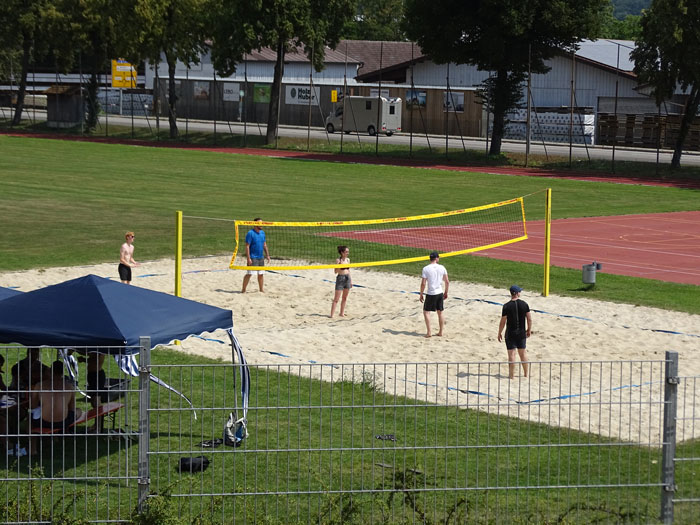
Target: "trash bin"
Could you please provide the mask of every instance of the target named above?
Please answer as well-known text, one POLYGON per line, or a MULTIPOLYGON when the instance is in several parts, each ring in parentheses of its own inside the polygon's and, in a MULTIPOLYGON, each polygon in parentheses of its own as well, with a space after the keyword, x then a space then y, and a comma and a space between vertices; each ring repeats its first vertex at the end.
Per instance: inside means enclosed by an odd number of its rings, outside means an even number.
POLYGON ((582 267, 582 280, 584 284, 596 284, 596 271, 602 269, 602 264, 594 261, 593 263, 584 265, 582 267))

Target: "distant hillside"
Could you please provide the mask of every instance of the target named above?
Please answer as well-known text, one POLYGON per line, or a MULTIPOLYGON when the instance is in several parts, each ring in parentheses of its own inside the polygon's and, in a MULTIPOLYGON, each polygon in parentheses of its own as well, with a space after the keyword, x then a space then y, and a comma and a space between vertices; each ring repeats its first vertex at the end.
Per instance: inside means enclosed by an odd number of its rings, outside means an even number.
POLYGON ((614 7, 614 16, 618 19, 622 20, 628 15, 640 15, 643 8, 646 9, 650 6, 652 0, 611 0, 614 7))

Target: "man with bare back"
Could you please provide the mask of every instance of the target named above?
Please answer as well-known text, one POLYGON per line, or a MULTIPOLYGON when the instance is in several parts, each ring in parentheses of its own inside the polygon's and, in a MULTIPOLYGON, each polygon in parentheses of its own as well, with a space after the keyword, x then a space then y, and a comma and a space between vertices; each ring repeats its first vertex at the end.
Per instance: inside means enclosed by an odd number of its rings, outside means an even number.
POLYGON ((118 269, 120 277, 122 283, 131 284, 132 276, 131 268, 140 265, 133 259, 134 248, 133 244, 134 238, 134 232, 130 231, 125 234, 126 242, 123 243, 120 249, 120 261, 118 269))
MULTIPOLYGON (((62 361, 55 361, 52 365, 50 372, 45 374, 42 381, 32 387, 30 407, 35 408, 40 407, 41 416, 38 426, 35 422, 32 426, 37 426, 43 429, 58 429, 62 432, 66 432, 70 427, 81 415, 82 411, 75 406, 75 386, 69 379, 64 376, 64 370, 62 361)), ((34 436, 30 445, 30 454, 37 454, 37 441, 34 436)))

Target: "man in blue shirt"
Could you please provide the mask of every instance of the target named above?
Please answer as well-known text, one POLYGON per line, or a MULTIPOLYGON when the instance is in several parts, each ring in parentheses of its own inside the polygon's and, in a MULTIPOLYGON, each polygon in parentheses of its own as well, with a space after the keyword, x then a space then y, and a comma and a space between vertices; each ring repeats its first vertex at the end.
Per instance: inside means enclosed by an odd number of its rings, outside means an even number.
MULTIPOLYGON (((265 233, 260 226, 256 225, 246 234, 246 248, 247 266, 258 266, 263 267, 265 258, 270 262, 270 257, 266 241, 265 233)), ((242 293, 245 293, 251 277, 255 272, 257 274, 260 292, 264 292, 263 285, 263 271, 249 270, 244 277, 242 288, 242 293)), ((255 218, 255 222, 262 222, 262 218, 255 218)))

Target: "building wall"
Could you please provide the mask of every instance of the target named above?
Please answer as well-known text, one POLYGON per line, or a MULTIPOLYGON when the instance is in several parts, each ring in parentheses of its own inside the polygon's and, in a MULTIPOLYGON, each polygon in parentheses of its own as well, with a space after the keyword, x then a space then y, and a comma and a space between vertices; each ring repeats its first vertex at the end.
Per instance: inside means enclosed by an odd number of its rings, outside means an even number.
MULTIPOLYGON (((580 61, 576 61, 574 78, 575 82, 575 101, 574 106, 597 108, 598 97, 605 96, 615 96, 615 86, 618 82, 618 97, 641 98, 647 98, 632 89, 637 85, 636 81, 631 79, 580 61)), ((534 74, 532 80, 532 88, 534 105, 551 107, 562 106, 570 106, 572 71, 572 63, 569 57, 558 56, 547 62, 552 69, 546 74, 534 74)))
MULTIPOLYGON (((242 81, 233 79, 219 80, 207 79, 203 80, 185 79, 177 79, 176 84, 176 93, 178 98, 177 111, 178 118, 224 121, 243 121, 253 123, 267 123, 271 82, 242 81)), ((342 85, 313 85, 314 95, 310 104, 308 96, 292 96, 301 92, 307 94, 312 91, 307 79, 305 83, 301 82, 285 82, 282 86, 282 102, 280 108, 280 124, 287 125, 307 126, 309 122, 316 127, 325 127, 325 118, 332 110, 331 95, 332 90, 342 93, 342 85)), ((159 114, 165 118, 168 114, 168 79, 160 79, 159 90, 159 114)))
MULTIPOLYGON (((455 111, 446 111, 444 106, 446 90, 442 88, 423 88, 417 87, 413 90, 410 86, 399 86, 391 85, 382 85, 382 94, 386 96, 388 92, 389 97, 402 99, 402 132, 407 133, 411 132, 416 133, 442 134, 446 132, 452 135, 479 136, 481 132, 483 106, 477 98, 475 89, 466 89, 454 88, 450 90, 448 97, 451 97, 457 107, 455 111), (416 105, 410 104, 411 91, 416 91, 425 94, 425 105, 416 105)), ((378 86, 361 86, 356 88, 354 94, 365 96, 373 95, 377 93, 378 86)))
MULTIPOLYGON (((274 76, 274 62, 245 62, 238 65, 236 71, 226 79, 241 81, 247 78, 249 82, 262 81, 271 82, 274 76)), ((314 82, 338 82, 342 85, 344 76, 347 71, 347 84, 356 84, 354 78, 357 73, 357 65, 336 63, 327 63, 321 72, 312 71, 314 82)), ((176 77, 180 78, 201 79, 213 79, 215 75, 210 53, 203 55, 199 64, 193 64, 188 68, 181 62, 176 63, 176 77)), ((311 68, 309 62, 285 62, 283 81, 288 82, 301 82, 308 83, 311 68)), ((152 87, 155 77, 155 69, 147 63, 146 72, 146 87, 152 87)), ((158 77, 163 78, 168 78, 168 70, 167 65, 162 59, 158 68, 158 77)), ((223 80, 223 76, 217 78, 223 80)))
MULTIPOLYGON (((489 76, 489 72, 480 71, 474 66, 467 65, 443 64, 436 64, 431 61, 426 61, 415 64, 413 68, 413 84, 419 86, 446 86, 448 74, 450 86, 455 88, 462 87, 472 88, 482 82, 489 76)), ((410 82, 411 78, 411 69, 409 68, 407 72, 407 81, 410 82)))
MULTIPOLYGON (((635 81, 577 60, 575 67, 575 106, 596 108, 599 96, 615 96, 615 84, 617 80, 619 97, 646 98, 633 89, 636 85, 635 81)), ((532 74, 533 105, 549 107, 570 106, 572 66, 570 57, 558 56, 546 62, 551 69, 547 74, 532 74)), ((413 71, 413 81, 416 86, 440 86, 446 84, 449 72, 449 85, 454 88, 464 87, 472 88, 482 83, 489 76, 489 72, 479 71, 475 66, 465 65, 440 65, 426 60, 415 65, 413 71)), ((526 102, 526 88, 523 92, 523 103, 526 102)), ((406 78, 410 81, 410 67, 406 78)))
MULTIPOLYGON (((402 99, 402 132, 425 133, 441 135, 484 136, 487 118, 482 105, 476 94, 476 87, 488 77, 489 73, 467 65, 439 65, 426 60, 407 70, 407 81, 413 76, 414 90, 421 93, 422 101, 421 105, 410 105, 407 100, 412 92, 411 85, 382 84, 382 94, 402 99), (459 97, 459 107, 449 111, 444 107, 448 80, 453 96, 459 97)), ((179 63, 176 72, 181 91, 178 107, 178 117, 224 120, 243 120, 263 123, 267 121, 268 102, 255 101, 255 91, 271 84, 274 68, 273 62, 251 62, 241 65, 231 77, 214 80, 214 72, 209 55, 205 55, 200 64, 193 65, 188 69, 179 63), (224 100, 225 81, 237 91, 244 91, 243 100, 224 100), (208 92, 208 97, 196 96, 196 90, 208 92)), ((311 106, 287 100, 290 86, 307 89, 309 85, 309 64, 293 62, 285 65, 280 113, 280 123, 284 125, 313 126, 325 126, 325 118, 334 108, 331 98, 331 90, 341 91, 344 80, 348 81, 348 94, 369 96, 378 89, 376 84, 359 84, 354 81, 355 68, 349 68, 346 80, 346 64, 329 64, 322 73, 313 72, 313 82, 317 89, 317 100, 311 106)), ((591 113, 599 111, 599 100, 605 105, 616 93, 616 83, 619 98, 629 104, 638 99, 640 107, 648 104, 648 98, 634 90, 636 81, 577 59, 575 63, 575 106, 591 113)), ((535 74, 532 78, 532 104, 544 111, 558 111, 571 105, 572 62, 569 56, 558 56, 547 62, 551 69, 547 74, 535 74)), ((161 62, 159 72, 162 90, 167 76, 166 66, 161 62)), ((161 114, 168 115, 163 91, 161 95, 161 114)), ((156 75, 151 68, 146 68, 151 77, 146 79, 147 86, 156 75)), ((526 88, 521 102, 526 103, 526 88)))

